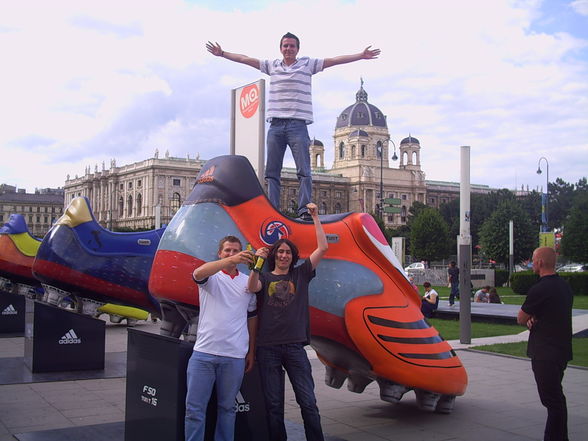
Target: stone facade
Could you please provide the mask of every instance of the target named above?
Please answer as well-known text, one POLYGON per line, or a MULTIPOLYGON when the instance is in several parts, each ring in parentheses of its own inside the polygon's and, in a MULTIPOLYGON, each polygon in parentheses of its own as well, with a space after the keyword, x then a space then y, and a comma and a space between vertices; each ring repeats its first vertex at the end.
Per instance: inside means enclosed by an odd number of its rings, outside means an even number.
POLYGON ((27 193, 23 190, 18 191, 15 187, 4 185, 0 185, 0 226, 7 222, 11 214, 19 214, 23 215, 30 233, 34 236, 41 238, 48 232, 52 225, 63 213, 64 197, 63 189, 38 189, 33 193, 27 193))
MULTIPOLYGON (((318 205, 320 214, 355 211, 380 214, 383 199, 394 198, 400 200, 397 213, 383 213, 384 222, 391 228, 406 224, 409 207, 416 201, 436 207, 459 197, 459 183, 450 182, 426 181, 420 160, 421 145, 418 139, 409 135, 397 145, 392 141, 388 129, 386 116, 375 106, 370 104, 362 82, 355 103, 343 110, 337 119, 333 137, 334 159, 332 168, 326 169, 324 158, 325 146, 320 140, 314 140, 309 147, 313 177, 313 201, 318 205)), ((120 167, 112 160, 109 168, 95 166, 93 174, 88 167, 83 177, 67 178, 64 188, 66 206, 76 195, 89 197, 96 219, 108 229, 125 228, 153 228, 155 224, 155 206, 160 205, 161 224, 167 224, 190 192, 205 161, 198 159, 170 157, 168 152, 162 159, 156 151, 153 158, 120 167)), ((284 168, 282 174, 281 209, 287 212, 296 213, 299 187, 295 169, 284 168)), ((491 192, 488 186, 472 185, 472 192, 491 192)))
POLYGON ((196 181, 196 177, 205 161, 197 159, 170 157, 167 151, 164 158, 160 158, 157 150, 153 158, 119 167, 113 159, 108 169, 103 165, 100 171, 96 166, 93 174, 88 167, 84 176, 67 179, 64 187, 66 206, 77 196, 86 196, 90 201, 93 212, 96 218, 105 228, 114 229, 128 228, 133 229, 151 229, 155 227, 156 219, 156 206, 160 207, 160 224, 168 223, 190 193, 196 181))

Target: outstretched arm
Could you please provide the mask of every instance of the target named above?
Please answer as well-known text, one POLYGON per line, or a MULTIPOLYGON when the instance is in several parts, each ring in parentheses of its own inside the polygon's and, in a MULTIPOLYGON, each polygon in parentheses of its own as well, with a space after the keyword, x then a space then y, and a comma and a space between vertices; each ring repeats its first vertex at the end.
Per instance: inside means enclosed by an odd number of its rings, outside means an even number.
POLYGON ((212 54, 216 56, 222 57, 232 61, 248 65, 256 69, 260 69, 260 60, 255 58, 240 54, 236 54, 225 51, 222 50, 221 46, 217 43, 213 43, 209 41, 206 45, 207 50, 212 54))
POLYGON ((310 259, 312 266, 313 271, 317 267, 319 263, 328 249, 328 245, 326 237, 322 225, 318 216, 318 209, 315 203, 308 203, 307 206, 309 212, 313 219, 314 224, 316 233, 317 247, 310 256, 310 259))
POLYGON ((325 58, 323 65, 323 69, 337 65, 342 64, 353 62, 364 59, 373 59, 377 58, 380 53, 380 49, 370 49, 372 46, 368 46, 364 51, 356 54, 348 55, 344 55, 331 58, 325 58))
POLYGON ((241 264, 247 264, 253 261, 253 255, 251 251, 245 250, 237 254, 223 259, 207 262, 195 269, 193 273, 193 278, 198 281, 203 280, 212 275, 224 269, 227 269, 234 265, 241 264))

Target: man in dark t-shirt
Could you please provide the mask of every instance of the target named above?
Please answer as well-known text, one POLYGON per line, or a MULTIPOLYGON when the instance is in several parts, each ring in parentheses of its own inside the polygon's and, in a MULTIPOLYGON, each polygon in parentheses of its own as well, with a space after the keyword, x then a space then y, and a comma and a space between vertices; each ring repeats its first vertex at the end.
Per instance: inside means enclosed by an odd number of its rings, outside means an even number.
POLYGON ((527 326, 530 331, 527 354, 531 358, 533 371, 541 401, 548 413, 544 436, 544 441, 567 441, 567 406, 561 383, 567 363, 572 359, 572 331, 571 318, 573 295, 569 284, 555 273, 556 255, 554 249, 547 247, 540 247, 533 252, 533 271, 540 276, 538 282, 529 289, 526 299, 519 312, 517 320, 519 324, 527 326))
POLYGON ((269 438, 273 441, 285 441, 287 438, 284 421, 284 396, 283 369, 286 370, 301 410, 307 441, 324 441, 314 389, 311 367, 304 347, 310 342, 310 331, 308 285, 315 274, 315 270, 328 248, 327 240, 318 216, 316 204, 310 202, 307 206, 315 227, 317 247, 301 265, 295 266, 298 259, 298 250, 295 244, 287 239, 279 239, 270 249, 261 248, 256 251, 256 255, 267 259, 267 264, 270 271, 261 273, 252 270, 249 276, 248 288, 250 292, 258 293, 258 318, 259 324, 256 343, 257 347, 256 354, 266 404, 270 434, 269 438))
POLYGON ((448 268, 448 283, 451 289, 449 299, 449 305, 453 307, 455 300, 456 297, 459 297, 459 270, 456 265, 456 261, 451 261, 448 268))

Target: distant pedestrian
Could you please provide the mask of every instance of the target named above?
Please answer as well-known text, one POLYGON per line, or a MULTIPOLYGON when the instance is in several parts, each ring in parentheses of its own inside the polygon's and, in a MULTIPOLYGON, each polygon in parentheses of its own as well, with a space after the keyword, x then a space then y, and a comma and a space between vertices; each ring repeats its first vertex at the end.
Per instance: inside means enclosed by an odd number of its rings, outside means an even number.
POLYGON ((540 276, 538 282, 531 287, 517 317, 518 324, 527 326, 530 331, 527 354, 531 358, 532 368, 541 402, 547 409, 547 418, 543 440, 548 441, 568 441, 567 422, 567 406, 561 383, 567 364, 572 358, 572 331, 571 318, 573 295, 569 284, 555 272, 556 256, 555 250, 549 247, 540 247, 533 252, 533 271, 540 276))
POLYGON ((489 290, 489 303, 501 304, 502 302, 499 295, 498 296, 497 289, 494 287, 489 290))
POLYGON ((437 292, 432 288, 430 282, 425 282, 423 285, 425 292, 424 296, 422 298, 421 311, 425 317, 430 318, 437 309, 439 302, 439 296, 437 292))
POLYGON ((448 268, 448 284, 451 290, 449 298, 449 305, 453 306, 455 302, 455 298, 458 297, 459 299, 459 270, 456 265, 456 261, 451 261, 448 268))
POLYGON ((490 286, 486 286, 475 292, 474 298, 474 302, 479 303, 489 303, 489 294, 490 286))

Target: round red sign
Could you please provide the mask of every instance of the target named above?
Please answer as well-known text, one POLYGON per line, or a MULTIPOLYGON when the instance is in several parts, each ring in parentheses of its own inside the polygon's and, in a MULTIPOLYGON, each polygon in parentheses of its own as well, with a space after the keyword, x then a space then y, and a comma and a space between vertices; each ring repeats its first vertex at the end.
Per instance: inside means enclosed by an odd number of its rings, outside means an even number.
POLYGON ((241 113, 244 118, 250 118, 256 113, 259 106, 259 90, 257 84, 252 84, 247 86, 242 89, 241 94, 239 101, 239 105, 241 113))

